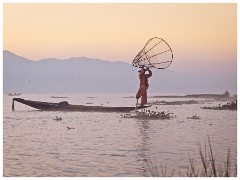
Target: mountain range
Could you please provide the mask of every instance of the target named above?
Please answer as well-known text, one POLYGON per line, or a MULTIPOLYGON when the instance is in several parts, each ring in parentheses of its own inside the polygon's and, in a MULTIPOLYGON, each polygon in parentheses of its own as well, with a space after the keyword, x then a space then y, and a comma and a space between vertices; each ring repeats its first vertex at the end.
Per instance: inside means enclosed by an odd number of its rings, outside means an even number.
MULTIPOLYGON (((93 59, 85 57, 73 57, 63 60, 51 58, 34 61, 20 56, 4 49, 3 54, 3 93, 11 93, 18 92, 25 93, 129 93, 134 95, 138 89, 139 85, 138 72, 138 68, 133 67, 132 65, 121 61, 112 62, 98 59, 93 59)), ((196 73, 178 73, 167 69, 161 70, 153 69, 153 75, 149 80, 150 85, 149 89, 149 93, 156 94, 180 94, 203 93, 220 93, 228 90, 233 93, 236 93, 237 85, 237 73, 206 73, 202 74, 196 73)))

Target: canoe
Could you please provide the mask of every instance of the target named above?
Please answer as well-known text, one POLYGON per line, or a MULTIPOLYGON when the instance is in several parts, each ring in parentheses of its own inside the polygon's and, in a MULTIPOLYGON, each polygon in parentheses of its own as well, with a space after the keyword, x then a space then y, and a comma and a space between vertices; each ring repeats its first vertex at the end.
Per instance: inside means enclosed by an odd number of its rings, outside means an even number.
MULTIPOLYGON (((13 112, 14 110, 14 101, 21 103, 39 110, 48 111, 70 111, 89 112, 129 112, 135 110, 136 107, 114 107, 98 106, 94 106, 76 105, 72 105, 65 101, 58 103, 45 102, 37 101, 26 100, 21 98, 13 98, 12 107, 13 112)), ((137 109, 141 109, 146 108, 151 106, 138 106, 137 109)))

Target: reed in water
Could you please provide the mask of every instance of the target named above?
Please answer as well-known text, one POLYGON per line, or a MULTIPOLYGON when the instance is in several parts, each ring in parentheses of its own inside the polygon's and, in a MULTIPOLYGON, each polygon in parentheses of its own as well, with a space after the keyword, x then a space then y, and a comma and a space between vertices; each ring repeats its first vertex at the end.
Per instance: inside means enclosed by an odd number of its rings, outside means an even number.
POLYGON ((230 149, 228 149, 228 151, 226 159, 224 163, 222 164, 217 164, 216 161, 216 155, 214 155, 210 139, 208 136, 208 152, 207 150, 207 146, 205 143, 205 150, 203 150, 199 141, 197 145, 200 157, 200 169, 198 165, 198 169, 197 166, 197 161, 194 160, 190 158, 190 155, 188 155, 189 160, 189 165, 185 174, 182 174, 179 169, 178 174, 178 176, 175 172, 175 169, 171 170, 167 169, 167 166, 163 167, 164 166, 157 167, 155 163, 153 163, 151 159, 148 159, 146 163, 147 163, 147 167, 151 177, 171 177, 175 176, 184 177, 237 177, 237 163, 235 162, 234 168, 231 164, 231 160, 230 149))

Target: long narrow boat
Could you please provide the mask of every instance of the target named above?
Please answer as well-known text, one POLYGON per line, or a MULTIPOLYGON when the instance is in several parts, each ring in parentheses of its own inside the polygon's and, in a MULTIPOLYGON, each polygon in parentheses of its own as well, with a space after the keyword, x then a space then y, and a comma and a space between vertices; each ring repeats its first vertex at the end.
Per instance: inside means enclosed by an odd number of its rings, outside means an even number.
MULTIPOLYGON (((133 110, 135 110, 136 107, 115 107, 97 106, 91 106, 77 105, 73 105, 67 104, 69 103, 65 101, 58 103, 45 102, 37 101, 26 100, 21 98, 13 98, 12 107, 13 112, 14 110, 14 101, 15 101, 37 109, 39 110, 48 111, 71 111, 88 112, 92 111, 93 112, 129 112, 133 110)), ((146 108, 151 106, 138 106, 137 109, 141 109, 146 108)))

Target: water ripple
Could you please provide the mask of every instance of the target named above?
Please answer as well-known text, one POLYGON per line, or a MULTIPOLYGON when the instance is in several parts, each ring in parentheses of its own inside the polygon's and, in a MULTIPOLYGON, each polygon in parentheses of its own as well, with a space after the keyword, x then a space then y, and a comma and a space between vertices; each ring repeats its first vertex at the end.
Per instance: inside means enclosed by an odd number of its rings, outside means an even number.
MULTIPOLYGON (((211 140, 213 149, 217 156, 218 162, 223 162, 226 160, 228 148, 230 148, 234 160, 237 156, 237 113, 230 111, 207 111, 200 108, 201 105, 177 106, 161 106, 163 111, 169 110, 176 114, 177 118, 166 121, 151 120, 151 121, 132 119, 122 119, 118 113, 99 113, 61 112, 49 112, 30 110, 27 107, 16 104, 16 112, 11 112, 11 102, 8 97, 4 97, 3 136, 3 172, 4 176, 69 176, 67 177, 77 176, 149 176, 147 161, 152 160, 156 166, 167 165, 168 169, 186 170, 188 163, 188 154, 194 159, 198 160, 199 156, 197 145, 200 141, 203 148, 209 134, 211 140), (190 120, 186 117, 197 114, 203 119, 199 120, 190 120), (63 119, 60 123, 52 119, 57 116, 63 119), (71 127, 75 129, 68 130, 67 127, 71 127)), ((111 96, 112 99, 104 98, 112 104, 123 103, 121 104, 131 103, 131 98, 127 98, 121 99, 111 96)), ((68 95, 72 99, 77 103, 78 95, 73 97, 68 95)), ((39 95, 35 97, 39 99, 46 97, 46 95, 39 95)), ((102 100, 100 96, 92 102, 102 100)))

